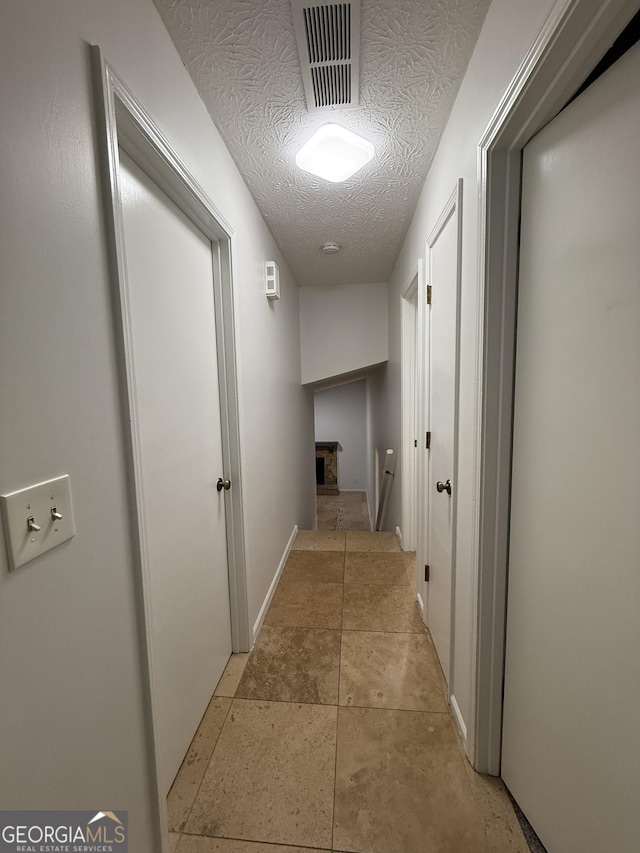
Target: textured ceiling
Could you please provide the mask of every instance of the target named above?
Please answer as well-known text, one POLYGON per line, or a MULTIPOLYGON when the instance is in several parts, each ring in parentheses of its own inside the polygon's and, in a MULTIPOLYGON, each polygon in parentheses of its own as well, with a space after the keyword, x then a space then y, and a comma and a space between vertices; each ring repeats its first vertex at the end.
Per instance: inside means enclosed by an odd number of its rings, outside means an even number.
POLYGON ((356 109, 307 112, 289 0, 153 0, 187 68, 299 284, 315 286, 387 281, 412 217, 420 191, 491 0, 362 0, 360 106, 356 109), (342 184, 329 183, 299 170, 294 163, 295 154, 316 128, 328 121, 337 121, 373 142, 377 155, 360 172, 342 184), (325 257, 319 247, 329 240, 342 246, 339 254, 325 257))

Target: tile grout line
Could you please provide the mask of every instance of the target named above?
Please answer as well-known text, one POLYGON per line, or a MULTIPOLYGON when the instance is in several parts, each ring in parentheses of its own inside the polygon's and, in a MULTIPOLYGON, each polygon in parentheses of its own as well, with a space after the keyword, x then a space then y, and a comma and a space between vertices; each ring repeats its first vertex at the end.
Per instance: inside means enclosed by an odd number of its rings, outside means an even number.
POLYGON ((288 847, 293 846, 305 850, 320 850, 324 853, 331 853, 332 847, 310 847, 304 844, 291 845, 286 842, 277 842, 259 839, 250 839, 232 836, 221 836, 203 835, 196 833, 189 833, 185 832, 180 834, 192 838, 202 838, 214 840, 235 841, 251 844, 267 845, 277 847, 288 847))
POLYGON ((345 531, 345 549, 343 557, 343 587, 341 617, 340 644, 340 652, 338 660, 338 691, 336 711, 336 733, 334 767, 334 782, 332 818, 331 825, 331 848, 333 849, 334 843, 337 791, 337 771, 339 720, 339 711, 342 663, 342 646, 343 634, 345 585, 346 561, 346 542, 347 536, 345 531))
POLYGON ((448 715, 451 716, 451 712, 448 708, 442 711, 425 709, 392 707, 369 705, 344 705, 336 703, 305 702, 305 701, 285 699, 277 699, 262 696, 258 697, 234 697, 237 702, 268 702, 274 704, 295 705, 325 708, 350 708, 362 710, 390 711, 402 713, 413 713, 436 714, 448 715))
MULTIPOLYGON (((205 776, 210 765, 223 730, 226 723, 234 701, 234 697, 215 697, 215 693, 212 698, 229 698, 230 700, 223 722, 219 730, 212 750, 203 772, 194 797, 185 820, 183 826, 187 825, 190 819, 194 807, 200 792, 205 776)), ((183 835, 183 830, 178 831, 183 835)), ((180 838, 179 845, 182 843, 180 838)), ((194 738, 197 736, 197 731, 194 738)))

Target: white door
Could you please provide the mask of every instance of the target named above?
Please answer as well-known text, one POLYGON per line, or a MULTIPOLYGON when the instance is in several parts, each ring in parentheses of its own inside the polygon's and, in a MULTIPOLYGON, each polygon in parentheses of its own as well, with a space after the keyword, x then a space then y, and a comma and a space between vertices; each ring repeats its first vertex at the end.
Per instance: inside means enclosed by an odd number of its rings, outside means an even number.
POLYGON ((524 161, 516 381, 502 776, 550 853, 636 853, 640 829, 640 523, 640 46, 636 46, 537 135, 525 149, 524 161))
POLYGON ((459 250, 459 217, 461 188, 459 184, 449 201, 428 241, 428 281, 431 286, 429 381, 429 429, 431 434, 427 482, 429 523, 428 528, 429 579, 427 595, 426 620, 436 648, 445 677, 451 686, 452 617, 454 586, 454 547, 456 468, 458 358, 459 250))
POLYGON ((135 405, 133 430, 138 442, 138 493, 146 554, 147 604, 151 634, 151 669, 160 783, 167 793, 231 652, 230 612, 225 525, 224 491, 218 493, 215 481, 223 474, 214 308, 212 247, 210 241, 127 155, 120 151, 120 177, 123 208, 129 320, 135 405))

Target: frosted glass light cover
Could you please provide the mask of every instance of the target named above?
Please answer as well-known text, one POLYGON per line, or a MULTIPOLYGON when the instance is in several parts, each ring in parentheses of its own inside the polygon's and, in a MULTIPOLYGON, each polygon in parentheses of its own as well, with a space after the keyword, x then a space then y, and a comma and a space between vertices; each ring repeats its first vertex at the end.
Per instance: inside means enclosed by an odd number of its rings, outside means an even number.
POLYGON ((320 127, 299 151, 295 158, 297 166, 305 171, 333 182, 344 182, 371 160, 375 152, 374 146, 367 140, 337 124, 329 123, 320 127))

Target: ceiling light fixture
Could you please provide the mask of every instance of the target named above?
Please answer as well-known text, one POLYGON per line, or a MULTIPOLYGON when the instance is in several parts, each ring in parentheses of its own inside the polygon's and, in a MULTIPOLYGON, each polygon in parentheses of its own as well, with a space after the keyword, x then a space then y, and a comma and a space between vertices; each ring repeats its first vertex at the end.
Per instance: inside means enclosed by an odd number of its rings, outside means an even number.
POLYGON ((329 123, 320 127, 300 150, 295 158, 296 165, 303 170, 332 182, 343 182, 354 174, 373 158, 375 151, 374 146, 367 140, 337 124, 329 123))

